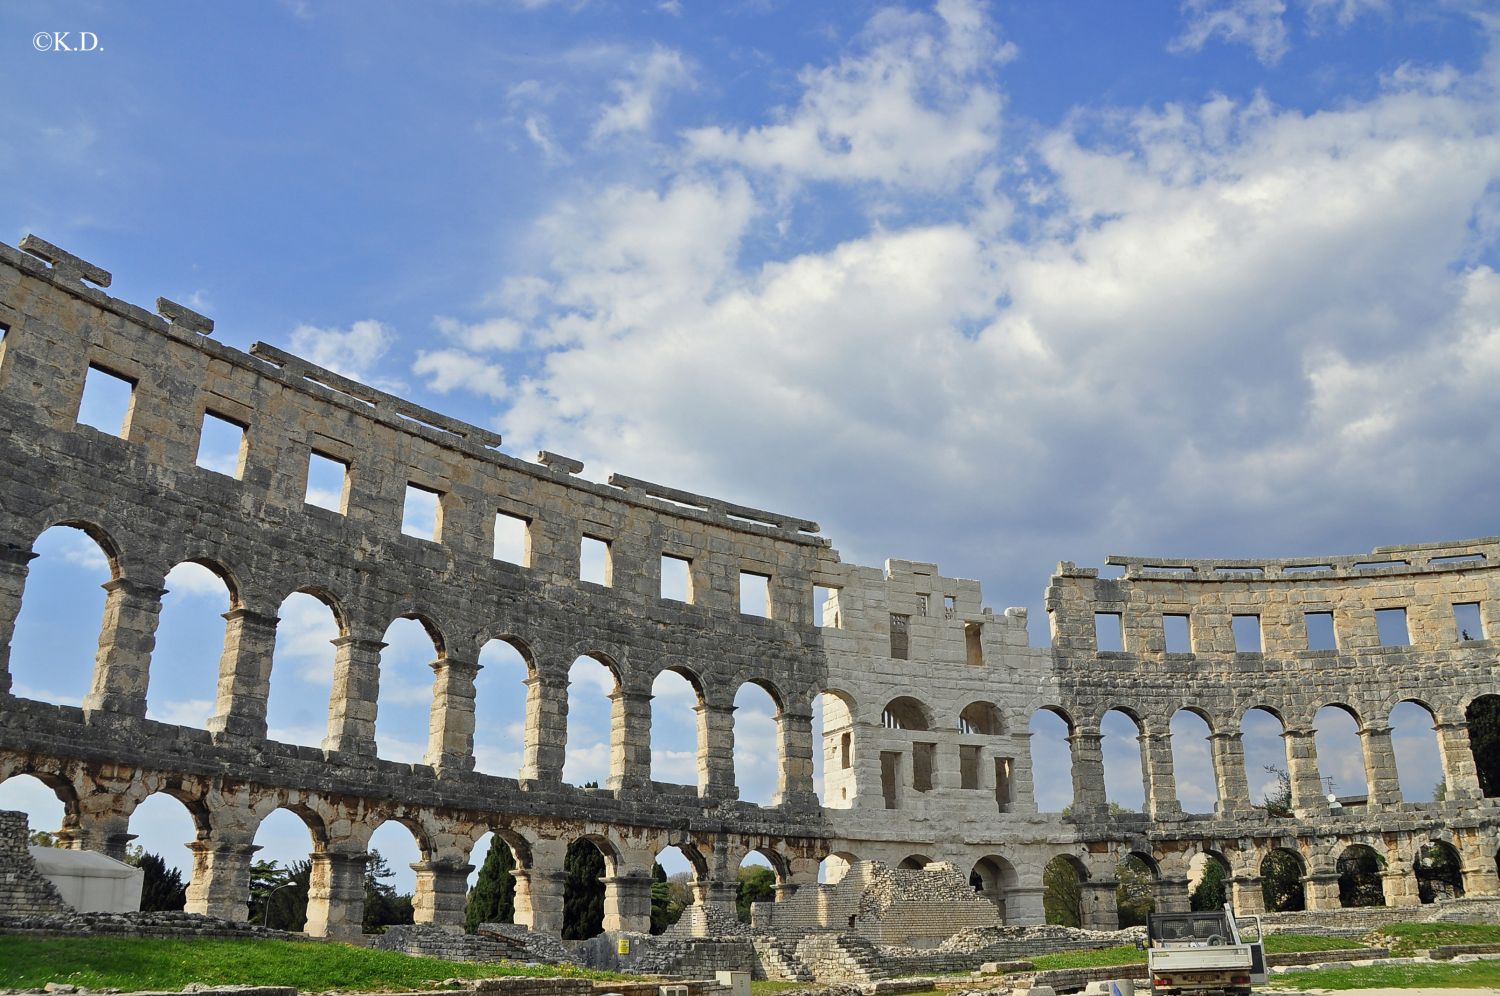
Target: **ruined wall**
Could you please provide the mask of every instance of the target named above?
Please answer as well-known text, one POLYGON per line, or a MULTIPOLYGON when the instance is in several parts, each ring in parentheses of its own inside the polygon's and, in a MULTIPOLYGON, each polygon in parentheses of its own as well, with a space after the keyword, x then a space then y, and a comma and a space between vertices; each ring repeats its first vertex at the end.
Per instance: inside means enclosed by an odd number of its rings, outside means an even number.
POLYGON ((69 912, 70 907, 64 902, 53 883, 38 871, 29 854, 29 835, 27 815, 21 812, 0 810, 0 921, 31 916, 69 912))

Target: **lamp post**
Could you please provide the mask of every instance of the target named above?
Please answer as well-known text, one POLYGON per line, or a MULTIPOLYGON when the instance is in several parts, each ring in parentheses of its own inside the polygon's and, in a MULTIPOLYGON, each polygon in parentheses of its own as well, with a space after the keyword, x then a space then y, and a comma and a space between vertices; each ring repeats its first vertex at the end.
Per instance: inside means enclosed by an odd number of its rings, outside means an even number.
POLYGON ((297 884, 295 880, 291 880, 275 887, 267 893, 265 900, 265 906, 263 910, 263 927, 268 925, 269 913, 272 899, 276 893, 284 889, 289 888, 297 884))

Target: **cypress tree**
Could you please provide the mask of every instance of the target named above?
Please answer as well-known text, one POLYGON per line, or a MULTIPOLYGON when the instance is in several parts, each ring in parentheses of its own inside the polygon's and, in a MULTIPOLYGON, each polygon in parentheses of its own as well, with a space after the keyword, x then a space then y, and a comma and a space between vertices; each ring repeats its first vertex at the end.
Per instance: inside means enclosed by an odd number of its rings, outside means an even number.
POLYGON ((512 873, 515 866, 513 855, 507 844, 498 837, 494 837, 474 888, 469 893, 465 919, 465 932, 474 933, 480 923, 511 923, 514 919, 515 880, 512 873))
POLYGON ((562 938, 568 940, 586 939, 601 933, 603 928, 604 885, 601 880, 606 871, 603 855, 595 845, 586 839, 578 839, 570 845, 565 857, 564 908, 562 938))

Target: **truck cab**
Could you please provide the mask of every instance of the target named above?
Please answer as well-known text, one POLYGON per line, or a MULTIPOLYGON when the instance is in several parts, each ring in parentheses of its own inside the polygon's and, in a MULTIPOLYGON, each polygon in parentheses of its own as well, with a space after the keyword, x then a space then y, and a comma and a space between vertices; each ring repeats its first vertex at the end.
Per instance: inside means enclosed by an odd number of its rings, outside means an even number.
POLYGON ((1227 903, 1221 910, 1151 914, 1148 920, 1148 965, 1153 994, 1160 996, 1248 996, 1253 985, 1265 983, 1267 977, 1259 918, 1255 918, 1255 935, 1253 940, 1244 939, 1230 907, 1227 903))

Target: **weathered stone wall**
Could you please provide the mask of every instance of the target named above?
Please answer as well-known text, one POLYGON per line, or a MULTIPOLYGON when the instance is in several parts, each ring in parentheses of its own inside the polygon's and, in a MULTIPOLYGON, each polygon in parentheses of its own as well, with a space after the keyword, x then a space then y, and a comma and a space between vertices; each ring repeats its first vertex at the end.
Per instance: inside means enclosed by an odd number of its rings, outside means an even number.
POLYGON ((65 913, 71 911, 51 882, 37 870, 30 856, 28 847, 29 835, 27 813, 0 810, 0 920, 11 920, 29 916, 65 913))

